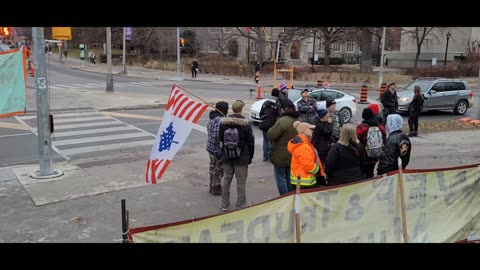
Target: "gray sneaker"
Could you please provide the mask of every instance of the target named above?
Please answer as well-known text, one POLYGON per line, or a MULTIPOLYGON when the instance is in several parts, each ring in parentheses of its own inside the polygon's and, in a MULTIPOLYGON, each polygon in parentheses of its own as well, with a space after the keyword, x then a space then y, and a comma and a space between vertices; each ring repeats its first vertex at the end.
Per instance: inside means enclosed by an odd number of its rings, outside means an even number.
POLYGON ((228 211, 229 209, 224 207, 223 208, 221 204, 218 206, 220 210, 221 209, 223 211, 228 211))

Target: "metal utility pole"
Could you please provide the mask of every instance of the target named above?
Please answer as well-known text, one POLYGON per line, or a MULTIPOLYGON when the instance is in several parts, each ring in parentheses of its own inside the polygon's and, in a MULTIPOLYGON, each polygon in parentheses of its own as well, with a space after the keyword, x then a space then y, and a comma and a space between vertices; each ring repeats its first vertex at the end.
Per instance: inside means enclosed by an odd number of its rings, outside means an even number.
POLYGON ((314 69, 315 61, 315 46, 316 32, 318 31, 314 31, 313 34, 313 42, 312 57, 312 71, 315 72, 315 67, 314 69))
POLYGON ((106 27, 107 43, 106 49, 107 57, 107 75, 106 92, 114 92, 113 85, 112 65, 111 45, 111 27, 106 27))
POLYGON ((122 63, 123 67, 122 74, 127 74, 126 65, 126 27, 123 27, 123 52, 122 63))
POLYGON ((382 39, 381 44, 382 42, 381 51, 381 60, 380 67, 379 82, 378 87, 380 90, 381 85, 383 82, 383 77, 384 61, 385 49, 386 31, 386 27, 383 27, 382 39))
POLYGON ((62 58, 62 53, 63 55, 62 49, 62 45, 59 45, 61 46, 58 45, 62 43, 57 43, 57 45, 59 49, 59 62, 62 63, 63 63, 62 58))
POLYGON ((180 65, 180 43, 179 45, 180 39, 180 30, 178 26, 177 28, 177 37, 176 41, 177 53, 177 65, 178 77, 178 81, 182 81, 183 79, 181 74, 180 65))
POLYGON ((63 175, 63 171, 59 170, 53 169, 52 162, 52 154, 51 135, 50 122, 50 118, 48 92, 48 86, 45 53, 45 42, 42 30, 38 27, 32 27, 32 36, 34 44, 35 75, 36 94, 37 112, 37 122, 38 138, 39 156, 40 170, 30 174, 30 177, 40 179, 57 177, 63 175))

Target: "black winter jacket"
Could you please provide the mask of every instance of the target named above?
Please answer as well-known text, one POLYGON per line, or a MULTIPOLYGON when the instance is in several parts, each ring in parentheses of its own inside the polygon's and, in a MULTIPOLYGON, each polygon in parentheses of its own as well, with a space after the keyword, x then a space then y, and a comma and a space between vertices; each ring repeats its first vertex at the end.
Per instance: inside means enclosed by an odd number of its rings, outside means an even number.
POLYGON ((339 185, 358 181, 364 179, 363 175, 364 159, 363 147, 359 144, 351 142, 347 147, 337 142, 332 146, 327 156, 325 166, 325 172, 327 176, 328 185, 339 185))
POLYGON ((222 145, 224 141, 224 133, 227 128, 231 127, 235 127, 238 129, 241 152, 240 157, 233 159, 226 158, 224 155, 223 160, 225 162, 232 162, 237 164, 246 165, 250 164, 254 156, 255 139, 253 133, 252 128, 247 119, 239 114, 232 114, 227 117, 222 117, 219 132, 219 139, 222 145))
POLYGON ((381 98, 381 102, 383 106, 385 112, 390 113, 394 113, 397 111, 398 107, 398 100, 396 91, 393 92, 393 94, 387 89, 383 94, 381 98))
POLYGON ((326 158, 331 147, 335 142, 334 138, 332 137, 333 125, 332 123, 321 121, 317 121, 315 129, 313 131, 312 139, 312 143, 317 151, 320 158, 322 164, 325 164, 326 158))
POLYGON ((424 100, 422 95, 418 95, 420 96, 415 96, 412 101, 410 107, 410 115, 414 115, 418 116, 422 111, 423 110, 424 100))
POLYGON ((377 175, 381 175, 393 171, 398 170, 398 157, 400 157, 402 161, 402 168, 405 169, 409 162, 411 151, 411 144, 410 140, 406 134, 403 134, 401 130, 398 130, 393 132, 389 135, 383 148, 382 153, 379 159, 379 163, 377 169, 377 175))

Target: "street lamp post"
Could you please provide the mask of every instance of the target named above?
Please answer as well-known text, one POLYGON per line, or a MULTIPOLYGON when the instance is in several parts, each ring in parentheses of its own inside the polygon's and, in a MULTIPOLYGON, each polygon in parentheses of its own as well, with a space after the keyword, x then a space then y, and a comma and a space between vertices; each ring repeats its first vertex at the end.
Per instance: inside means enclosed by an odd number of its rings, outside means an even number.
POLYGON ((451 36, 450 32, 447 32, 446 37, 447 37, 446 48, 444 62, 444 66, 446 66, 447 59, 447 55, 448 49, 449 39, 451 36))
POLYGON ((316 35, 316 31, 313 31, 313 42, 312 57, 312 71, 315 72, 314 63, 315 65, 315 43, 316 35))

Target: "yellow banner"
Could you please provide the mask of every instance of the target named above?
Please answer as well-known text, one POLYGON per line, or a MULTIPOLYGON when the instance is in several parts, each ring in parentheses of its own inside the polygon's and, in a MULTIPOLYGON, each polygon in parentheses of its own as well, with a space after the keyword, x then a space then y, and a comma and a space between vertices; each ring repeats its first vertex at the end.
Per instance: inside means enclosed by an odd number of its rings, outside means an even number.
POLYGON ((62 40, 72 40, 71 27, 52 27, 52 35, 53 39, 62 40))
MULTIPOLYGON (((326 190, 305 192, 300 195, 300 222, 302 243, 313 242, 355 242, 388 243, 403 242, 402 210, 398 185, 399 175, 393 175, 382 178, 326 190)), ((454 242, 464 239, 480 236, 480 170, 478 166, 464 169, 410 173, 404 173, 404 192, 408 242, 454 242)), ((294 194, 234 212, 219 215, 196 221, 184 221, 177 225, 162 225, 143 228, 130 229, 130 237, 134 242, 229 243, 250 243, 257 242, 268 243, 295 242, 295 233, 294 194)))

